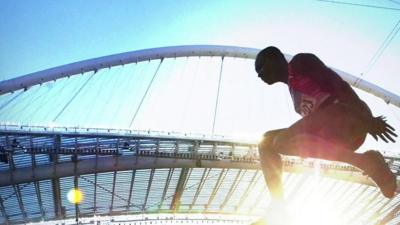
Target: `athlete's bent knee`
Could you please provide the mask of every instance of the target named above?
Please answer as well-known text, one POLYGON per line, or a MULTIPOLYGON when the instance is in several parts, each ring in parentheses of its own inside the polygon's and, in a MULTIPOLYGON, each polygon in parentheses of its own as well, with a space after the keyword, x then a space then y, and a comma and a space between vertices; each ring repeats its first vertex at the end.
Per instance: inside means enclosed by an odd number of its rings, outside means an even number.
POLYGON ((269 152, 271 153, 273 150, 272 145, 276 136, 279 132, 278 130, 274 130, 264 133, 262 140, 259 143, 258 147, 260 156, 267 154, 269 152))

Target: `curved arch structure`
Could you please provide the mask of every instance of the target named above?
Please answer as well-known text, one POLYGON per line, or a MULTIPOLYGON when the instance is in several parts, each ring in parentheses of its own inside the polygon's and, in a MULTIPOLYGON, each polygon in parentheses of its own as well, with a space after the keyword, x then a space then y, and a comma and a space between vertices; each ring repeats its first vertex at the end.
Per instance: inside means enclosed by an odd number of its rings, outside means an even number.
MULTIPOLYGON (((91 71, 97 71, 103 68, 107 68, 120 65, 144 61, 178 57, 201 56, 233 57, 255 59, 255 58, 260 49, 231 46, 203 45, 189 45, 185 46, 177 46, 157 48, 147 49, 117 54, 77 62, 29 74, 0 82, 0 95, 16 91, 22 89, 27 89, 32 86, 67 77, 91 71)), ((387 103, 400 107, 400 96, 397 95, 369 82, 350 74, 340 70, 334 69, 346 82, 358 88, 374 95, 382 99, 387 103)), ((285 54, 285 56, 289 61, 293 56, 285 54)))

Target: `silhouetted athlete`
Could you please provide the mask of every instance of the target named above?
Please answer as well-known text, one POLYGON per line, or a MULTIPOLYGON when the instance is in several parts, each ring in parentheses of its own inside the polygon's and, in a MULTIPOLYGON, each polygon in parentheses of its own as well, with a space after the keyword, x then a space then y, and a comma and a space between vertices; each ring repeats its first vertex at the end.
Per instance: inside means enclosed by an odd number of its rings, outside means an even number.
POLYGON ((286 129, 267 131, 259 145, 261 165, 272 199, 283 199, 282 174, 282 162, 280 154, 286 155, 316 158, 344 162, 358 167, 374 181, 385 197, 390 198, 394 197, 396 189, 396 178, 386 163, 381 153, 371 150, 361 153, 354 153, 363 143, 368 133, 376 139, 380 138, 385 141, 395 142, 394 137, 397 137, 393 129, 382 116, 374 117, 366 103, 361 100, 350 86, 339 75, 329 68, 318 58, 314 54, 304 53, 296 54, 289 63, 288 63, 279 49, 271 46, 264 49, 258 53, 255 63, 255 69, 261 79, 266 83, 270 85, 278 82, 282 82, 288 85, 296 111, 303 117, 286 129))

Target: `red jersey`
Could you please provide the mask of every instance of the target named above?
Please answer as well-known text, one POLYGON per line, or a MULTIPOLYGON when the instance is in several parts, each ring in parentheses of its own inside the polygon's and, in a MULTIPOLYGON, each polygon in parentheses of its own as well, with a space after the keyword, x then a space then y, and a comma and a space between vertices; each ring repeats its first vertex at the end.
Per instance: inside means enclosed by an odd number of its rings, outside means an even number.
POLYGON ((302 53, 295 56, 289 64, 288 67, 288 84, 289 88, 296 112, 304 117, 319 109, 322 104, 329 98, 331 100, 333 96, 329 83, 324 83, 323 79, 316 80, 315 77, 320 77, 322 78, 328 74, 324 73, 329 73, 329 69, 317 58, 311 54, 302 53), (314 73, 311 76, 310 73, 314 73))

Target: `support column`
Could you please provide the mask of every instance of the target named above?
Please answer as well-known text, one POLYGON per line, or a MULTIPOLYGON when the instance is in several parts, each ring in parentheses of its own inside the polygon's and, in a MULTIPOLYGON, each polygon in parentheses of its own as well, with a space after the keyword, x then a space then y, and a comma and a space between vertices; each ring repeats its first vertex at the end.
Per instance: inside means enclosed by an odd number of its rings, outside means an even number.
POLYGON ((176 190, 171 203, 171 210, 174 211, 174 212, 179 210, 181 197, 183 192, 186 181, 188 177, 189 168, 182 168, 181 172, 176 189, 176 190))

